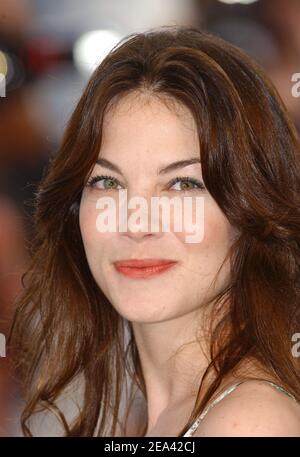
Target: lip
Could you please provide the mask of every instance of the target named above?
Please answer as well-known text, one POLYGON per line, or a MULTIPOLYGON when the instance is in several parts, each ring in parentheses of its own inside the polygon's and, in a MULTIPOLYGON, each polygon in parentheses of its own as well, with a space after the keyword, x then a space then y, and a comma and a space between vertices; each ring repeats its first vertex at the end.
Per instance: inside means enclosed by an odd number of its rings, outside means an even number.
POLYGON ((173 260, 167 259, 127 259, 129 260, 118 261, 114 262, 114 266, 118 272, 128 277, 135 278, 145 278, 156 275, 160 274, 168 270, 178 262, 173 260))

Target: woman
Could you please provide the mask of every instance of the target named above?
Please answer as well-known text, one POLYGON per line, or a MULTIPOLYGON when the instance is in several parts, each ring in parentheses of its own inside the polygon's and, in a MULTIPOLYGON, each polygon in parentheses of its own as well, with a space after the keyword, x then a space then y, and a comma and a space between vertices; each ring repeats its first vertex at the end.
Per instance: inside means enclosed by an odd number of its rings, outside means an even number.
MULTIPOLYGON (((163 27, 144 33, 134 34, 115 47, 94 72, 68 124, 59 152, 52 160, 39 189, 35 217, 37 235, 32 248, 32 262, 24 280, 24 292, 19 298, 11 338, 25 386, 26 404, 21 418, 24 435, 32 434, 29 423, 35 412, 49 409, 58 415, 67 436, 300 436, 300 363, 292 349, 294 336, 300 328, 299 293, 300 216, 299 211, 300 169, 299 139, 275 88, 253 61, 238 49, 218 38, 189 27, 163 27), (143 198, 144 210, 154 197, 165 197, 169 201, 176 196, 183 205, 186 196, 192 204, 192 219, 201 209, 201 216, 191 228, 203 227, 203 235, 194 242, 187 241, 187 228, 154 231, 145 217, 131 213, 136 198, 143 198), (68 420, 57 403, 65 389, 80 378, 85 386, 81 406, 73 421, 68 420), (123 207, 118 197, 126 191, 131 204, 126 215, 134 218, 125 230, 119 230, 123 207), (118 224, 106 231, 103 214, 112 227, 113 210, 119 211, 118 224), (107 214, 103 212, 105 202, 114 203, 107 214)), ((180 215, 173 208, 169 214, 174 224, 180 215)))

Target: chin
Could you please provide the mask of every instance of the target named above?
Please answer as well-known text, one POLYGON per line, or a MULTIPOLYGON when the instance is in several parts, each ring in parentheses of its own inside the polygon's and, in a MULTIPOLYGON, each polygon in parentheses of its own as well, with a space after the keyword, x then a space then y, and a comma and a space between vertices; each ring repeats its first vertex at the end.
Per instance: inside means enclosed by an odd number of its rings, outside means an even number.
POLYGON ((152 304, 140 302, 130 303, 130 306, 124 306, 124 302, 119 306, 116 301, 111 301, 112 305, 118 313, 124 318, 130 321, 135 322, 153 322, 163 320, 166 318, 163 308, 159 309, 157 308, 153 309, 153 302, 152 304))

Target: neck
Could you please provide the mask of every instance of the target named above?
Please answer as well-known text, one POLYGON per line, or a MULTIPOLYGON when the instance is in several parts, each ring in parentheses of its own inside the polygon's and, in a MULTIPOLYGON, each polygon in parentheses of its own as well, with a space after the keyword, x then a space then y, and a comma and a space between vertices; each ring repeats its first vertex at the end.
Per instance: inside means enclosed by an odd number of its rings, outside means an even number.
POLYGON ((209 363, 207 340, 203 328, 204 316, 200 314, 199 309, 172 320, 153 323, 131 323, 139 355, 145 383, 147 403, 148 430, 154 427, 162 414, 197 395, 200 382, 209 363))

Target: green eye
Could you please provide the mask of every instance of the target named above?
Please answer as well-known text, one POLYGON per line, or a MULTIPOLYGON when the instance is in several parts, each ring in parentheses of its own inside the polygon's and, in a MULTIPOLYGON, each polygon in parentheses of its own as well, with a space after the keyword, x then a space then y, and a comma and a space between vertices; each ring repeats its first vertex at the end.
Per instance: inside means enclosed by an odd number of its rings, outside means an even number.
POLYGON ((170 185, 173 186, 178 183, 179 183, 181 188, 179 189, 174 189, 177 190, 187 191, 192 190, 205 189, 204 184, 196 179, 189 177, 176 177, 171 180, 170 185))
POLYGON ((103 181, 106 182, 106 185, 103 186, 108 189, 113 188, 115 187, 113 186, 118 184, 113 180, 108 178, 103 179, 103 181))
POLYGON ((105 175, 100 175, 102 176, 97 175, 89 179, 88 183, 87 184, 92 187, 103 190, 117 189, 117 187, 119 184, 117 180, 114 177, 105 175))
POLYGON ((181 183, 183 190, 187 190, 193 188, 194 188, 194 184, 189 181, 181 181, 181 183))
MULTIPOLYGON (((110 190, 119 189, 118 186, 120 185, 117 179, 112 176, 104 175, 97 175, 90 178, 88 181, 87 185, 93 188, 101 190, 110 190)), ((177 191, 188 191, 205 189, 204 184, 200 181, 194 178, 188 177, 174 177, 170 183, 170 187, 174 186, 178 183, 180 185, 179 188, 175 189, 177 191)))

